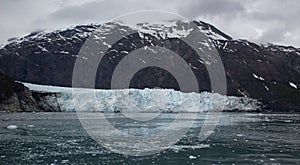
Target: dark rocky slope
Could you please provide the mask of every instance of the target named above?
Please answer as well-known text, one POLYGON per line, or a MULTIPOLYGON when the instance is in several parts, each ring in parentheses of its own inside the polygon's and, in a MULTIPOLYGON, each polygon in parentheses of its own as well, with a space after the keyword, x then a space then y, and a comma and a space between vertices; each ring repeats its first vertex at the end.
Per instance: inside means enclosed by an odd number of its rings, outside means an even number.
POLYGON ((0 85, 1 83, 0 90, 0 111, 9 111, 13 112, 24 111, 37 111, 38 107, 36 102, 32 96, 32 94, 30 90, 23 85, 24 84, 14 82, 14 81, 5 75, 1 73, 0 74, 0 85))
POLYGON ((48 112, 56 110, 60 112, 59 105, 54 108, 49 105, 48 101, 45 99, 49 96, 56 96, 59 94, 55 93, 43 93, 36 91, 31 91, 26 87, 22 84, 14 81, 10 78, 4 74, 0 73, 0 113, 1 111, 10 112, 25 112, 50 111, 48 112))

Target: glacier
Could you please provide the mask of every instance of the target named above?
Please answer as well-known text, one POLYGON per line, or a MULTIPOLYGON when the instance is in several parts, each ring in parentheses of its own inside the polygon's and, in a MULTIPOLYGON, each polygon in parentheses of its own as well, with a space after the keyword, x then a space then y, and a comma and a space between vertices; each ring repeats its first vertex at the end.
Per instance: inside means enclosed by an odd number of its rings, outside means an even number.
POLYGON ((213 110, 220 110, 233 111, 237 110, 242 111, 253 111, 261 109, 261 103, 255 99, 246 97, 226 96, 215 93, 208 92, 194 93, 184 93, 170 89, 112 89, 108 90, 100 89, 85 89, 53 86, 39 85, 28 83, 22 83, 32 91, 41 92, 58 93, 55 95, 48 95, 43 99, 48 105, 52 105, 52 107, 59 106, 60 111, 67 112, 75 112, 77 108, 92 112, 167 112, 207 112, 213 110))

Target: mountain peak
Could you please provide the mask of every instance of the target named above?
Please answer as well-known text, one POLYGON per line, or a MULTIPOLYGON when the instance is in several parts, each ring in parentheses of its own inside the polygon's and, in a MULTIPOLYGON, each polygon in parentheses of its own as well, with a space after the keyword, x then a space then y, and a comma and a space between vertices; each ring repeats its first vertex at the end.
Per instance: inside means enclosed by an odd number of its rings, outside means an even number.
POLYGON ((233 38, 228 35, 224 33, 220 30, 218 29, 214 26, 208 23, 201 21, 194 21, 195 25, 196 23, 200 29, 206 34, 210 37, 217 40, 233 40, 231 39, 233 38))
POLYGON ((91 35, 94 32, 101 27, 105 26, 107 28, 114 26, 112 25, 127 26, 135 30, 158 37, 157 34, 161 33, 160 37, 164 37, 166 32, 168 33, 168 37, 175 38, 184 37, 189 33, 191 29, 185 29, 186 25, 193 23, 197 25, 201 31, 209 37, 215 40, 232 40, 232 38, 218 29, 212 25, 202 21, 198 21, 188 22, 184 20, 167 20, 153 23, 145 22, 128 23, 120 22, 110 22, 103 24, 95 24, 81 25, 70 27, 66 29, 52 30, 47 30, 43 31, 41 30, 35 31, 21 38, 14 38, 10 40, 6 43, 2 43, 0 48, 4 48, 7 45, 14 44, 18 45, 22 42, 27 42, 39 40, 51 40, 51 37, 55 36, 56 37, 63 37, 66 39, 70 39, 76 37, 85 39, 91 35))

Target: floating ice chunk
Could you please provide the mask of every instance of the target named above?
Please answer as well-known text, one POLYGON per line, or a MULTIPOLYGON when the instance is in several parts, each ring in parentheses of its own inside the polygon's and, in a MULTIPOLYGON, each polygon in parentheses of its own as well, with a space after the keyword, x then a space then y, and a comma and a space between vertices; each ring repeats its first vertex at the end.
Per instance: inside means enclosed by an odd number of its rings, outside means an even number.
POLYGON ((291 82, 289 82, 289 85, 294 88, 297 89, 297 85, 291 82))
POLYGON ((70 161, 68 160, 62 160, 61 163, 64 164, 70 161))
POLYGON ((7 129, 17 129, 19 127, 16 125, 11 125, 7 126, 7 129))
POLYGON ((179 151, 178 150, 193 149, 193 150, 198 149, 208 148, 211 146, 208 144, 201 144, 197 145, 175 145, 169 148, 175 150, 179 151))
POLYGON ((189 159, 196 159, 198 157, 196 157, 192 155, 191 156, 190 154, 189 159))

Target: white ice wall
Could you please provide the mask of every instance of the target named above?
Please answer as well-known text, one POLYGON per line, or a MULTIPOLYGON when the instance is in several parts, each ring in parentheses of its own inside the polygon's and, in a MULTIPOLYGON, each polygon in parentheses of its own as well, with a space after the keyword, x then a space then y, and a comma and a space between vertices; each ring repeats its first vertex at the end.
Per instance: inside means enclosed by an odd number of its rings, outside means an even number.
MULTIPOLYGON (((75 89, 62 87, 38 85, 26 83, 23 84, 29 88, 29 89, 37 91, 52 92, 61 92, 57 99, 62 111, 75 111, 75 105, 82 110, 91 111, 116 112, 118 111, 135 112, 139 111, 146 112, 177 112, 180 110, 186 112, 203 112, 217 109, 224 110, 239 110, 248 111, 260 109, 260 103, 255 99, 243 97, 225 96, 215 93, 204 92, 200 93, 184 93, 170 89, 147 89, 141 90, 137 89, 107 90, 102 90, 80 89, 80 93, 75 89)), ((49 98, 49 104, 54 99, 49 98)))

